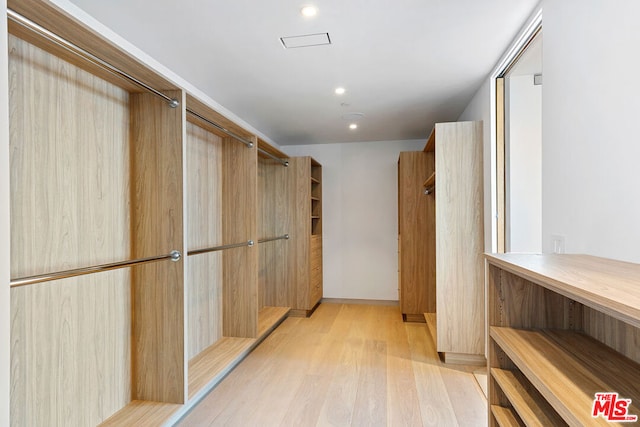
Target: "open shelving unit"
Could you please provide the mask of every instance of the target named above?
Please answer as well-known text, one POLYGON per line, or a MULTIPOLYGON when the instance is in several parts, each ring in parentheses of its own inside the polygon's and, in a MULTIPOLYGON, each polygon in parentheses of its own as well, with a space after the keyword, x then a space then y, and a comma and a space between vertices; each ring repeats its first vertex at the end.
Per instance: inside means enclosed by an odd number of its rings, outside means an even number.
POLYGON ((539 255, 505 254, 487 256, 487 271, 489 298, 489 414, 489 426, 507 425, 514 420, 529 425, 612 425, 605 418, 592 416, 595 394, 601 392, 616 392, 621 398, 632 399, 627 411, 630 416, 640 416, 640 350, 636 344, 640 338, 640 265, 581 255, 539 255))

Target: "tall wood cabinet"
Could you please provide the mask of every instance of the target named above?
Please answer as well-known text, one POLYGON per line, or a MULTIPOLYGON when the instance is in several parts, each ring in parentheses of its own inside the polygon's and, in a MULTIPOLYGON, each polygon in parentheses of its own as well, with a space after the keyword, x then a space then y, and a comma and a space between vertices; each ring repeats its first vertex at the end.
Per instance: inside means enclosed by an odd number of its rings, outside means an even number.
POLYGON ((424 177, 432 174, 435 166, 434 152, 401 152, 398 162, 398 292, 401 311, 405 320, 424 322, 424 313, 434 313, 436 309, 436 274, 435 263, 436 259, 435 244, 435 202, 434 197, 425 197, 423 185, 424 177))
POLYGON ((10 425, 171 425, 193 406, 295 308, 307 313, 322 296, 321 271, 313 268, 321 261, 321 173, 319 164, 306 157, 292 168, 266 162, 259 154, 269 150, 269 145, 216 110, 203 94, 174 81, 51 1, 9 0, 8 48, 0 54, 9 71, 8 86, 0 88, 1 102, 10 106, 8 139, 0 133, 0 158, 9 157, 9 195, 0 190, 0 205, 9 207, 11 218, 9 237, 0 239, 0 253, 10 253, 10 352, 10 402, 10 425), (277 282, 288 275, 297 288, 285 291, 287 299, 269 298, 282 292, 277 282), (264 241, 287 232, 291 240, 264 241), (291 256, 278 256, 286 245, 291 256), (269 179, 287 169, 287 175, 269 179), (114 74, 104 63, 120 71, 114 74))
POLYGON ((485 360, 484 308, 485 304, 483 264, 484 243, 483 200, 483 153, 482 122, 454 122, 436 124, 434 131, 435 165, 435 191, 426 197, 436 197, 436 289, 437 351, 443 353, 446 362, 458 362, 472 364, 483 364, 485 360))
POLYGON ((405 320, 422 321, 426 318, 435 337, 438 352, 443 353, 446 362, 474 364, 484 364, 484 289, 482 257, 484 245, 483 221, 482 122, 453 122, 436 124, 422 152, 401 152, 398 164, 399 228, 399 301, 405 320))
POLYGON ((290 166, 295 174, 296 219, 295 236, 295 261, 297 276, 295 283, 295 304, 292 308, 292 315, 310 315, 321 300, 323 293, 322 254, 322 166, 315 160, 309 156, 290 159, 290 166))

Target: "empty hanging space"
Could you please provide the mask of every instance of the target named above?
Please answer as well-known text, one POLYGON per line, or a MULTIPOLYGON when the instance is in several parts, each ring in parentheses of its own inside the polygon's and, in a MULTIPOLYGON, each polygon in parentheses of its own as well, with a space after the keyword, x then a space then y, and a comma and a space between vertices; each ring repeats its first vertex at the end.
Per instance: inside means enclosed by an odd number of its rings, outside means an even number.
POLYGON ((237 127, 193 96, 187 95, 187 138, 186 142, 187 164, 186 182, 187 192, 187 276, 187 303, 188 393, 190 404, 206 393, 255 346, 257 326, 257 295, 256 291, 257 253, 255 246, 255 203, 251 199, 256 193, 254 137, 237 127))
POLYGON ((182 92, 94 35, 80 32, 80 26, 46 3, 9 2, 18 12, 10 21, 9 55, 11 179, 11 268, 12 286, 11 295, 12 372, 11 419, 17 425, 96 425, 137 400, 150 400, 172 404, 184 403, 184 389, 182 261, 171 262, 169 255, 173 250, 182 253, 182 112, 168 103, 173 98, 182 101, 182 92), (120 77, 40 34, 19 13, 38 15, 40 24, 81 49, 97 49, 118 60, 113 66, 159 90, 167 99, 160 98, 128 79, 120 77), (46 276, 53 279, 34 283, 33 276, 46 276), (157 262, 137 263, 148 258, 157 258, 157 262))
POLYGON ((291 305, 291 285, 294 281, 295 268, 294 247, 290 239, 295 212, 291 204, 293 192, 292 186, 294 173, 289 167, 288 156, 261 139, 258 139, 258 238, 259 259, 258 282, 259 305, 258 324, 259 334, 261 335, 271 330, 281 322, 289 312, 291 305))

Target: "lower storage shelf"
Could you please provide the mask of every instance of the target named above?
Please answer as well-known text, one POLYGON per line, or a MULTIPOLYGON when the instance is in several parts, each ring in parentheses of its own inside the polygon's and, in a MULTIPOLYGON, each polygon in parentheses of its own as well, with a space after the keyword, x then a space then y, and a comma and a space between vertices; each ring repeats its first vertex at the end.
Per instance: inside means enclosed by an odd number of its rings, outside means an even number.
POLYGON ((509 408, 502 407, 497 405, 491 405, 491 411, 497 422, 500 427, 519 427, 523 425, 516 417, 513 411, 509 408))
POLYGON ((259 311, 258 322, 258 338, 250 338, 223 337, 189 361, 188 376, 188 399, 186 405, 147 401, 132 401, 124 408, 103 422, 100 426, 113 426, 134 425, 138 427, 147 426, 151 427, 173 425, 193 407, 231 371, 286 318, 290 310, 288 307, 265 307, 259 311))
POLYGON ((528 382, 520 373, 496 368, 491 368, 491 375, 516 411, 521 419, 530 421, 534 424, 544 426, 562 426, 567 424, 563 420, 557 413, 528 382))
MULTIPOLYGON (((593 418, 592 413, 596 392, 619 393, 620 398, 631 399, 632 403, 628 408, 629 414, 640 415, 640 386, 640 365, 592 338, 580 333, 568 330, 528 330, 491 326, 490 337, 499 347, 564 421, 571 425, 612 425, 602 417, 593 418)), ((518 388, 506 372, 498 369, 492 369, 492 375, 498 383, 507 384, 503 390, 507 396, 510 392, 515 402, 511 402, 525 423, 529 420, 534 421, 533 413, 540 414, 531 408, 538 404, 534 398, 521 396, 525 393, 526 387, 518 388), (519 407, 525 408, 521 413, 519 407)), ((549 411, 543 411, 548 417, 549 411)))

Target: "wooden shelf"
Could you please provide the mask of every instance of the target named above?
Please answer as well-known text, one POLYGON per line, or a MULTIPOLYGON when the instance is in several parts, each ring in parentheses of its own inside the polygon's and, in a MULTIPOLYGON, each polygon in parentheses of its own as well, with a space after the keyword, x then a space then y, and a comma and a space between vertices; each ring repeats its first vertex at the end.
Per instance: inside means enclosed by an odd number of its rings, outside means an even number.
POLYGON ((427 188, 433 187, 435 184, 436 174, 435 170, 425 181, 423 184, 424 187, 427 188))
POLYGON ((311 182, 315 184, 320 184, 320 181, 317 179, 313 177, 311 177, 311 182))
POLYGON ((491 405, 491 411, 500 427, 519 427, 522 425, 517 419, 515 415, 511 409, 502 407, 497 405, 491 405))
POLYGON ((633 399, 629 409, 630 414, 640 414, 640 390, 636 384, 640 384, 640 364, 630 360, 595 340, 582 334, 566 330, 524 330, 492 326, 490 330, 491 337, 565 421, 572 425, 589 425, 593 424, 610 425, 604 418, 592 418, 591 413, 595 392, 616 391, 621 397, 633 399))
POLYGON ((531 425, 531 423, 544 426, 559 426, 565 424, 561 417, 554 410, 535 390, 531 390, 531 386, 527 382, 519 373, 497 368, 491 368, 491 374, 520 417, 531 425))
POLYGON ((436 129, 435 126, 434 126, 427 140, 427 142, 423 150, 425 152, 434 152, 435 150, 436 129))
POLYGON ((486 258, 501 269, 512 273, 550 290, 558 293, 636 327, 640 327, 640 265, 585 255, 551 254, 536 255, 511 253, 509 254, 487 254, 486 258))
POLYGON ((143 401, 135 400, 99 425, 104 427, 108 426, 110 427, 131 426, 152 427, 174 423, 182 416, 181 411, 184 405, 147 401, 143 401))
POLYGON ((211 389, 247 355, 257 343, 257 339, 247 338, 223 337, 198 355, 189 361, 189 400, 193 399, 199 394, 204 395, 211 389))
POLYGON ((287 316, 290 310, 290 307, 279 307, 265 306, 258 312, 258 333, 259 337, 267 335, 277 327, 287 316))
POLYGON ((317 197, 312 196, 311 199, 313 201, 319 201, 321 200, 317 197))

